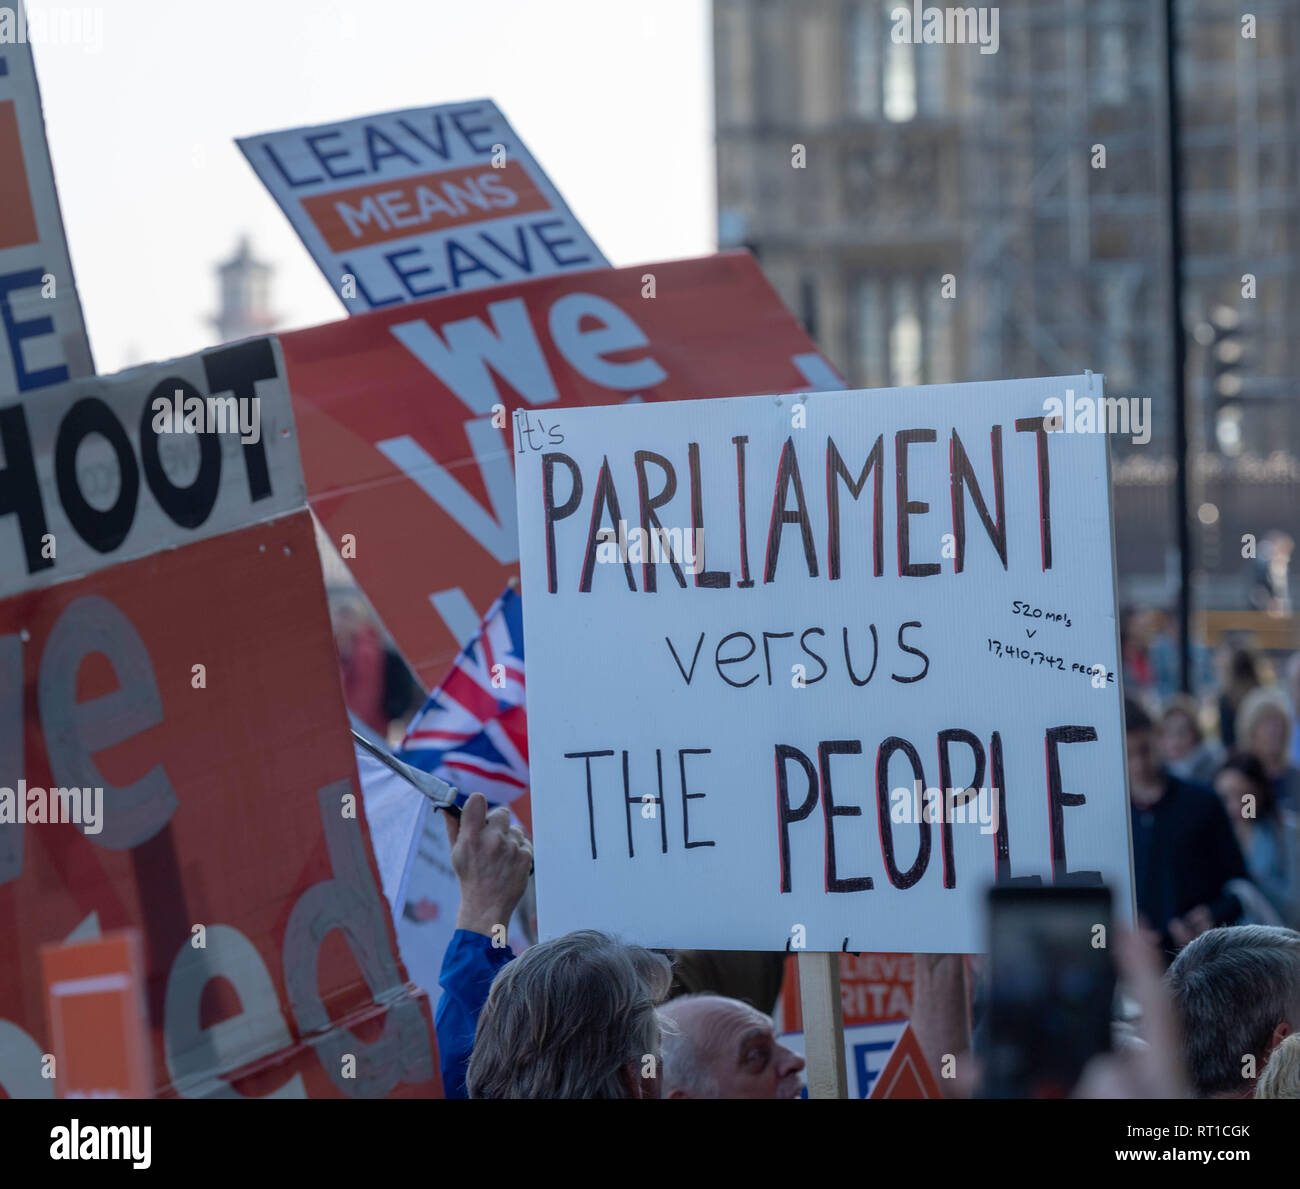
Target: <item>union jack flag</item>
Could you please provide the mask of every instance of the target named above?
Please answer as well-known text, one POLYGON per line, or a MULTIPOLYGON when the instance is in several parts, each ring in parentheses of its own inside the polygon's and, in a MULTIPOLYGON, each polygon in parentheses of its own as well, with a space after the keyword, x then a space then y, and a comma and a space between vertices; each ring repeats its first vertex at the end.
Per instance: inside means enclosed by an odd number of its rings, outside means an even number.
POLYGON ((430 772, 456 787, 464 797, 480 791, 491 804, 506 804, 531 833, 522 609, 519 592, 509 586, 488 611, 477 633, 464 648, 452 668, 409 725, 397 755, 411 765, 430 772))

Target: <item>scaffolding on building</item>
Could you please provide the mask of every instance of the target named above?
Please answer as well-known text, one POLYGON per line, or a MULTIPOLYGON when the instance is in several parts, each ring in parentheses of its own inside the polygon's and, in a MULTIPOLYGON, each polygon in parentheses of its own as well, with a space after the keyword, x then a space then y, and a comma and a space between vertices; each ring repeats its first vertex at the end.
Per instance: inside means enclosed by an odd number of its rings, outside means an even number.
MULTIPOLYGON (((1174 511, 1168 504, 1174 437, 1169 281, 1167 114, 1164 96, 1164 5, 1158 0, 1021 0, 1002 6, 1000 52, 973 64, 971 122, 963 143, 967 261, 979 301, 969 312, 970 378, 1105 371, 1109 393, 1151 397, 1152 439, 1146 446, 1115 442, 1117 499, 1137 513, 1125 528, 1154 550, 1166 550, 1174 511)), ((1193 506, 1200 513, 1197 552, 1205 570, 1219 569, 1243 524, 1261 532, 1281 516, 1293 522, 1300 495, 1297 432, 1300 424, 1300 136, 1300 10, 1292 0, 1263 0, 1250 6, 1253 29, 1229 0, 1176 0, 1184 240, 1183 320, 1188 330, 1187 382, 1193 506), (1227 310, 1240 327, 1237 399, 1225 401, 1216 383, 1214 311, 1227 310)))

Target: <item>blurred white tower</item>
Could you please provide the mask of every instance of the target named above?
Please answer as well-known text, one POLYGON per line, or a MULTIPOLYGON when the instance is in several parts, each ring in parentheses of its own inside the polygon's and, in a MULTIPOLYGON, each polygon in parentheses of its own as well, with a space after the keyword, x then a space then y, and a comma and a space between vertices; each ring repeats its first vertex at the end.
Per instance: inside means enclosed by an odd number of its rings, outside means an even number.
POLYGON ((240 239, 234 256, 217 267, 220 296, 220 312, 212 319, 222 343, 267 333, 274 328, 278 318, 269 308, 269 288, 273 267, 253 257, 248 238, 245 234, 240 239))

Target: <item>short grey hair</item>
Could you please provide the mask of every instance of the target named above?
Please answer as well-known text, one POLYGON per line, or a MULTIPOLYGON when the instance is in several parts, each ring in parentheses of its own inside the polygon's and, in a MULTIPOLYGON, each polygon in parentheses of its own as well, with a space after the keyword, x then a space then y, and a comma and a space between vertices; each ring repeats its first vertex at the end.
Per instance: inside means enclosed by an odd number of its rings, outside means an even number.
POLYGON ((668 992, 672 971, 666 958, 637 946, 624 944, 600 931, 577 931, 532 947, 498 971, 479 1019, 466 1081, 470 1098, 581 1099, 622 1098, 628 1095, 621 1071, 629 1061, 643 1062, 648 1055, 660 1060, 660 1034, 655 1008, 668 992))
POLYGON ((1270 713, 1276 714, 1283 720, 1284 728, 1283 748, 1288 749, 1293 728, 1292 708, 1285 692, 1275 686, 1262 686, 1256 688, 1246 695, 1237 711, 1236 736, 1242 749, 1250 750, 1253 734, 1260 721, 1270 713))
POLYGON ((1240 1092, 1254 1080, 1245 1076, 1244 1057, 1253 1056, 1256 1071, 1262 1072, 1270 1039, 1280 1021, 1300 1026, 1300 933, 1283 927, 1249 925, 1209 930, 1189 943, 1176 958, 1165 978, 1180 1018, 1182 1054, 1197 1097, 1240 1092))
MULTIPOLYGON (((706 1066, 695 1042, 672 1016, 669 1007, 661 1007, 659 1012, 662 1047, 663 1080, 662 1089, 664 1098, 679 1088, 693 1098, 716 1098, 720 1096, 720 1087, 716 1077, 706 1066)), ((697 992, 674 997, 669 1003, 674 1004, 698 998, 716 998, 712 992, 697 992)))

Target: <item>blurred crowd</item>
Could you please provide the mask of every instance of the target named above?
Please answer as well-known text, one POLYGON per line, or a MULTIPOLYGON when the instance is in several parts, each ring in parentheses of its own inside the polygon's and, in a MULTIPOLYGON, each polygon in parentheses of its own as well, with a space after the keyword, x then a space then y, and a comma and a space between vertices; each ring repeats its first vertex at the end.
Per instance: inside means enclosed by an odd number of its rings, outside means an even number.
POLYGON ((1173 642, 1167 618, 1156 611, 1126 613, 1123 624, 1127 732, 1136 889, 1140 914, 1166 945, 1179 946, 1214 925, 1249 923, 1300 927, 1300 733, 1295 728, 1300 695, 1300 653, 1257 652, 1239 643, 1224 643, 1212 657, 1215 678, 1196 697, 1176 692, 1173 642))

